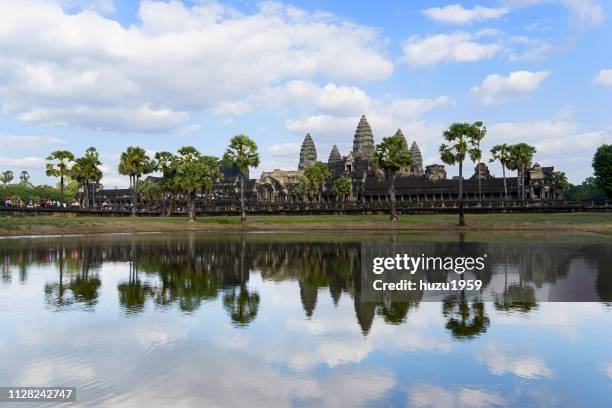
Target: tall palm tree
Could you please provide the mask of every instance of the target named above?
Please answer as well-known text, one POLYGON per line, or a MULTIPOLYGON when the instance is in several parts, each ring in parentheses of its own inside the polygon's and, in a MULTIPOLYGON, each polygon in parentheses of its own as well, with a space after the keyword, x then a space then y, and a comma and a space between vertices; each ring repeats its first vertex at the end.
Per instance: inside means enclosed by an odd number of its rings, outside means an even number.
POLYGON ((480 166, 482 158, 482 152, 480 148, 480 143, 485 136, 486 136, 487 130, 482 121, 478 121, 473 123, 474 133, 473 141, 474 146, 469 150, 470 158, 473 162, 477 163, 477 175, 479 194, 479 203, 482 199, 482 179, 480 173, 480 166))
POLYGON ((449 144, 441 144, 439 149, 442 161, 449 165, 459 164, 459 226, 465 226, 463 202, 463 162, 470 149, 475 147, 475 138, 477 138, 474 126, 468 123, 453 123, 443 134, 444 138, 449 144))
POLYGON ((188 207, 188 222, 195 222, 196 217, 195 206, 196 193, 210 190, 215 180, 221 177, 218 161, 216 157, 208 156, 202 156, 200 152, 196 149, 187 145, 179 150, 179 161, 176 170, 176 179, 179 186, 184 192, 188 207))
POLYGON ((30 175, 27 170, 22 170, 20 174, 20 184, 24 186, 29 187, 31 186, 30 179, 30 175))
POLYGON ((516 164, 516 168, 519 174, 521 194, 521 198, 524 202, 526 200, 525 183, 525 173, 527 169, 531 164, 533 157, 536 152, 536 148, 532 146, 525 143, 520 143, 512 146, 511 149, 511 153, 512 161, 516 164))
POLYGON ((142 175, 154 171, 155 167, 155 163, 147 155, 144 149, 138 147, 130 146, 121 154, 118 169, 119 174, 126 175, 130 177, 130 184, 132 207, 132 214, 135 215, 137 206, 137 182, 142 175))
POLYGON ((378 169, 384 172, 386 178, 389 184, 388 190, 389 198, 390 220, 394 224, 397 220, 396 202, 395 191, 395 180, 397 172, 402 168, 409 166, 412 162, 411 152, 408 148, 404 138, 400 134, 395 136, 385 137, 381 143, 376 145, 374 157, 375 164, 378 169))
POLYGON ((84 205, 88 207, 92 204, 95 206, 95 194, 97 186, 102 177, 102 173, 98 166, 102 164, 99 159, 99 155, 97 151, 94 147, 90 147, 86 151, 85 155, 76 159, 71 172, 71 178, 79 183, 84 193, 84 205), (92 195, 90 198, 90 192, 92 195))
POLYGON ((163 207, 167 216, 171 216, 173 196, 179 192, 178 189, 176 177, 176 170, 178 163, 178 158, 170 152, 164 151, 155 153, 155 159, 157 163, 157 169, 162 172, 162 177, 159 183, 162 193, 162 197, 163 207))
POLYGON ((225 153, 224 157, 224 161, 227 166, 232 166, 237 167, 240 173, 240 190, 241 212, 241 221, 244 221, 246 218, 244 198, 245 180, 246 175, 250 167, 257 167, 260 162, 256 143, 246 135, 242 134, 234 136, 231 140, 230 144, 225 153))
POLYGON ((507 186, 506 175, 505 171, 507 167, 510 156, 510 147, 506 144, 499 144, 493 146, 490 151, 493 159, 490 159, 490 162, 494 162, 495 160, 499 161, 502 167, 503 180, 504 186, 504 194, 506 199, 508 199, 508 191, 507 186))
POLYGON ((2 182, 4 190, 5 188, 6 190, 6 185, 10 183, 13 180, 14 176, 13 172, 9 170, 5 171, 0 174, 0 182, 2 182))
POLYGON ((553 172, 553 179, 555 188, 561 189, 562 193, 561 198, 563 197, 563 193, 570 187, 570 184, 568 180, 565 172, 560 171, 557 171, 553 172))
POLYGON ((70 152, 66 150, 58 150, 53 152, 47 157, 47 161, 49 161, 46 166, 46 175, 52 177, 60 177, 60 204, 63 205, 64 201, 64 178, 70 174, 71 164, 74 160, 74 155, 70 152))

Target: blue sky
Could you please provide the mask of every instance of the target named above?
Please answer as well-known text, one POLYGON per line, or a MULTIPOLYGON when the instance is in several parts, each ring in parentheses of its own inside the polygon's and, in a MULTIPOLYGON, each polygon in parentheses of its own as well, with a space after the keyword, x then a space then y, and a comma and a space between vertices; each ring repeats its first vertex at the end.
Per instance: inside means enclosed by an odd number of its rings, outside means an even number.
MULTIPOLYGON (((151 153, 162 150, 176 151, 181 145, 193 145, 206 154, 221 155, 231 135, 244 132, 254 138, 260 147, 262 165, 251 174, 276 168, 296 169, 300 144, 306 132, 312 133, 321 160, 325 161, 334 143, 344 156, 351 149, 354 130, 361 114, 366 114, 378 141, 401 127, 408 139, 421 145, 425 164, 440 162, 437 152, 442 130, 451 122, 483 120, 489 129, 485 149, 497 143, 526 141, 537 146, 536 162, 565 171, 575 184, 592 174, 591 159, 596 146, 612 142, 612 54, 610 50, 612 2, 596 0, 543 0, 367 2, 334 1, 259 2, 64 0, 4 0, 0 7, 0 170, 29 170, 35 183, 55 183, 44 176, 44 158, 51 150, 67 148, 79 156, 88 146, 96 146, 102 154, 105 187, 126 186, 127 180, 116 173, 118 155, 129 145, 140 145, 151 153)), ((492 173, 500 176, 499 164, 490 165, 492 173)))

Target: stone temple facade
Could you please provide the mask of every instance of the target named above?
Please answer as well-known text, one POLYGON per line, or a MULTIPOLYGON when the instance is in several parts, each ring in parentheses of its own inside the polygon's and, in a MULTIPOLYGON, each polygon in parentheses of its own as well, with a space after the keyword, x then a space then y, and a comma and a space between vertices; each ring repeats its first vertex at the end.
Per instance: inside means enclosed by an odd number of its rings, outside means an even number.
MULTIPOLYGON (((375 167, 373 159, 376 144, 372 129, 367 120, 366 115, 361 115, 353 137, 353 149, 343 156, 337 146, 333 145, 326 163, 332 175, 324 187, 322 197, 325 202, 337 200, 333 191, 335 182, 339 177, 346 177, 352 181, 352 191, 350 201, 365 202, 379 202, 387 199, 388 191, 388 182, 375 167)), ((458 176, 449 180, 444 164, 432 164, 424 166, 422 153, 415 140, 410 144, 400 128, 394 134, 403 138, 406 147, 410 146, 412 164, 400 170, 395 178, 397 201, 437 201, 456 200, 458 193, 458 176)), ((299 157, 298 170, 283 170, 277 169, 271 172, 263 172, 259 180, 251 180, 251 194, 256 196, 258 200, 274 202, 297 202, 303 199, 300 190, 300 181, 303 175, 303 170, 317 161, 317 151, 315 142, 311 134, 307 133, 302 144, 299 157)), ((468 200, 478 197, 478 185, 482 186, 482 199, 501 199, 504 195, 504 186, 502 177, 493 177, 485 163, 481 163, 474 168, 474 174, 464 174, 464 197, 468 200)), ((526 175, 528 199, 561 199, 564 192, 554 186, 553 167, 541 167, 536 163, 526 175)), ((517 177, 507 177, 506 182, 510 198, 518 199, 517 177)))

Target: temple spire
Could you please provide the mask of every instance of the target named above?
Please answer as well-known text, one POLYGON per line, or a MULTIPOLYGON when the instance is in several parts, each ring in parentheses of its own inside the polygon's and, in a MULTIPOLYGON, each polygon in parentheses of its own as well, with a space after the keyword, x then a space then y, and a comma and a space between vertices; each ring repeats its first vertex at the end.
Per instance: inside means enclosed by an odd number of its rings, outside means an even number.
POLYGON ((374 142, 373 134, 370 126, 366 119, 365 115, 362 115, 356 130, 354 137, 353 149, 353 153, 356 159, 370 159, 374 154, 375 147, 374 142))
POLYGON ((407 150, 408 148, 407 141, 404 134, 403 134, 402 130, 398 128, 394 136, 396 137, 398 136, 402 138, 403 142, 404 145, 407 150))
POLYGON ((307 133, 301 147, 300 155, 300 159, 298 167, 299 170, 303 170, 313 164, 317 162, 317 154, 315 145, 310 133, 307 133))
POLYGON ((422 156, 420 149, 415 140, 412 144, 410 149, 412 158, 411 173, 414 175, 420 176, 424 175, 423 163, 422 156))
POLYGON ((341 155, 336 145, 334 144, 329 155, 328 162, 328 163, 332 163, 341 161, 342 159, 341 155))

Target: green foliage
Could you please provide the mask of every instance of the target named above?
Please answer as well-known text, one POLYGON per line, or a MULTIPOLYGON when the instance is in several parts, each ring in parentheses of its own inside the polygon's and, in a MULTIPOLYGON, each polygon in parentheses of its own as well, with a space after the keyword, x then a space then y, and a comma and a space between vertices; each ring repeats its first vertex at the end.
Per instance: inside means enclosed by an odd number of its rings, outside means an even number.
POLYGON ((163 193, 159 183, 154 182, 150 181, 142 181, 142 180, 138 182, 138 189, 144 198, 146 200, 150 202, 156 201, 162 198, 163 193))
POLYGON ((209 191, 212 187, 213 182, 221 178, 222 174, 220 170, 217 157, 208 156, 202 156, 195 148, 194 151, 182 157, 176 169, 176 173, 178 184, 182 190, 189 194, 193 194, 199 192, 209 191))
POLYGON ((344 198, 352 193, 352 184, 351 180, 345 177, 341 177, 336 180, 334 187, 334 192, 336 195, 344 198))
POLYGON ((598 187, 601 191, 605 192, 608 197, 612 199, 612 145, 604 144, 598 148, 593 158, 592 165, 594 170, 595 180, 598 187))
MULTIPOLYGON (((309 193, 321 193, 323 187, 325 183, 332 175, 328 167, 325 163, 320 162, 316 162, 304 170, 304 178, 305 180, 303 184, 304 189, 309 193)), ((300 186, 302 188, 302 182, 300 186)))
POLYGON ((121 153, 118 169, 119 174, 130 176, 132 178, 137 178, 145 174, 150 173, 156 169, 156 163, 147 156, 145 150, 140 147, 129 146, 125 152, 121 153))
POLYGON ((397 135, 397 136, 384 137, 382 142, 376 146, 374 158, 377 168, 387 173, 393 174, 400 170, 402 167, 409 166, 412 161, 411 153, 407 146, 403 137, 397 135))
POLYGON ((70 169, 70 163, 74 161, 74 155, 70 152, 65 150, 52 152, 47 158, 47 161, 49 161, 46 166, 46 175, 52 177, 60 177, 69 175, 70 169))
POLYGON ((4 185, 2 186, 6 189, 7 184, 8 184, 13 180, 14 176, 13 172, 9 170, 5 171, 0 174, 0 182, 4 185))
POLYGON ((27 186, 31 186, 30 180, 30 176, 28 172, 26 170, 22 170, 20 174, 20 184, 27 186))
POLYGON ((565 173, 565 172, 560 171, 557 171, 553 172, 553 179, 556 187, 560 188, 565 190, 566 189, 570 186, 570 184, 565 173))
POLYGON ((489 162, 499 161, 505 168, 510 156, 510 146, 506 144, 499 144, 493 146, 490 151, 492 157, 489 162))
MULTIPOLYGON (((60 198, 60 193, 59 189, 46 185, 31 186, 33 185, 26 186, 21 184, 13 184, 11 185, 7 185, 2 191, 2 198, 7 197, 20 197, 25 202, 31 199, 34 203, 38 203, 42 199, 46 199, 58 201, 60 198)), ((70 200, 75 200, 75 193, 67 189, 65 192, 65 199, 70 200)))
POLYGON ((577 201, 606 200, 606 194, 602 191, 599 188, 594 177, 589 177, 579 185, 570 187, 565 194, 565 198, 568 200, 577 201))
POLYGON ((236 166, 242 174, 246 174, 246 173, 250 167, 257 167, 260 162, 256 143, 246 135, 242 134, 234 136, 231 140, 230 144, 224 155, 224 161, 227 166, 236 166))

